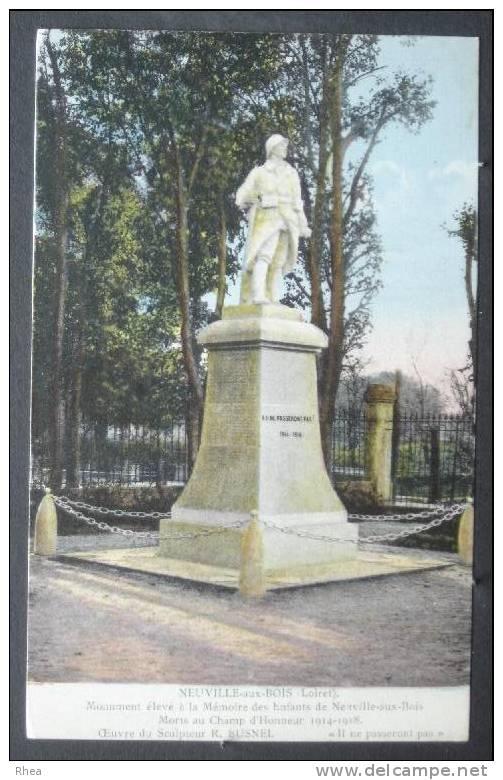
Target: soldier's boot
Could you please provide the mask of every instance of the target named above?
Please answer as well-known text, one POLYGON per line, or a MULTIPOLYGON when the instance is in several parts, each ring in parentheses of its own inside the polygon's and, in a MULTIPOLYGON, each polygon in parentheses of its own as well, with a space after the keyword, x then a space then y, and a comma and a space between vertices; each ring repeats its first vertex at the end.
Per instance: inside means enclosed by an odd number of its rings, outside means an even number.
POLYGON ((270 303, 266 296, 266 282, 269 265, 267 261, 258 257, 254 265, 252 275, 252 281, 251 285, 252 289, 252 300, 254 304, 259 304, 270 303))
POLYGON ((283 277, 282 268, 276 268, 269 272, 270 276, 270 280, 268 280, 268 296, 272 303, 279 303, 281 295, 281 285, 283 277))

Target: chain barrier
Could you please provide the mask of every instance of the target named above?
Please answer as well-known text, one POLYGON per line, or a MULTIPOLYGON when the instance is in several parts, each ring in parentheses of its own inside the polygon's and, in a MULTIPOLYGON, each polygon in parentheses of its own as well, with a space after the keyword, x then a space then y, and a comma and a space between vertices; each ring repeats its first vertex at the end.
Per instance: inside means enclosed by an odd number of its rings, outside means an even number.
MULTIPOLYGON (((342 537, 332 537, 313 534, 306 531, 300 531, 294 528, 287 528, 281 527, 269 522, 264 522, 264 525, 280 532, 287 534, 318 541, 331 542, 362 543, 381 543, 393 541, 424 532, 434 527, 437 527, 448 521, 453 519, 463 511, 467 505, 459 504, 455 504, 450 507, 444 508, 444 514, 437 517, 428 523, 404 529, 399 532, 395 532, 384 534, 373 534, 365 537, 361 537, 357 540, 353 540, 342 537)), ((363 515, 367 520, 375 516, 363 515)), ((392 514, 385 517, 390 518, 394 517, 392 514)), ((397 517, 403 518, 405 515, 398 515, 397 517)), ((425 516, 423 512, 421 516, 425 516)), ((348 517, 355 517, 351 515, 348 517)))
POLYGON ((453 504, 446 506, 442 504, 438 504, 428 509, 418 512, 411 512, 396 514, 382 514, 376 515, 354 514, 352 513, 348 514, 348 519, 361 521, 384 522, 388 522, 396 520, 406 521, 417 520, 443 514, 447 511, 455 510, 461 512, 466 508, 467 504, 453 504))
POLYGON ((106 508, 93 505, 71 499, 63 495, 63 496, 57 498, 63 501, 72 507, 78 509, 83 509, 104 515, 120 517, 142 518, 161 519, 171 518, 171 513, 132 511, 106 508))
MULTIPOLYGON (((361 521, 380 522, 407 521, 432 517, 431 522, 384 534, 373 534, 361 537, 357 540, 315 534, 293 528, 282 527, 270 522, 264 521, 264 526, 285 534, 318 541, 356 543, 381 543, 393 541, 421 533, 450 521, 463 512, 469 504, 439 505, 423 511, 414 513, 370 515, 349 513, 348 519, 361 521)), ((214 535, 247 525, 247 521, 240 521, 233 524, 191 532, 176 532, 161 537, 159 532, 139 531, 121 528, 87 516, 79 510, 84 509, 101 515, 132 518, 171 519, 171 513, 116 510, 97 506, 73 500, 65 496, 53 496, 54 503, 65 513, 99 530, 131 538, 156 540, 154 541, 188 539, 214 535)), ((40 487, 47 491, 45 486, 40 487)))
POLYGON ((286 535, 293 535, 298 537, 316 541, 348 543, 358 544, 358 540, 341 537, 333 537, 317 535, 306 531, 300 531, 294 528, 282 527, 270 522, 266 521, 262 523, 266 527, 282 533, 286 535))
MULTIPOLYGON (((69 508, 73 508, 77 510, 83 509, 98 514, 110 516, 149 519, 168 519, 172 516, 170 512, 154 512, 132 511, 117 509, 113 509, 94 505, 72 499, 64 495, 60 496, 53 496, 55 502, 61 501, 65 503, 69 508)), ((31 489, 39 489, 45 492, 51 491, 43 484, 33 484, 31 489)))
POLYGON ((447 508, 444 515, 437 517, 428 523, 404 529, 398 533, 378 534, 361 538, 362 543, 381 543, 389 541, 393 541, 410 536, 422 533, 434 527, 438 527, 447 522, 451 521, 465 510, 468 504, 463 505, 457 504, 447 508))
POLYGON ((154 539, 159 540, 159 532, 135 531, 128 529, 123 529, 117 526, 112 526, 104 522, 88 517, 68 503, 63 497, 54 497, 54 502, 56 506, 69 515, 83 522, 100 530, 129 537, 154 539))
MULTIPOLYGON (((175 532, 172 534, 161 536, 159 532, 137 531, 129 529, 124 529, 117 526, 112 526, 102 521, 99 521, 88 517, 78 510, 73 507, 62 497, 54 497, 54 501, 57 506, 68 515, 72 516, 88 525, 110 533, 136 539, 151 539, 156 541, 171 540, 190 539, 200 537, 210 536, 214 534, 222 533, 230 529, 242 527, 247 524, 247 521, 240 521, 233 524, 186 533, 182 532, 175 532)), ((168 517, 168 515, 157 513, 163 518, 168 517)))

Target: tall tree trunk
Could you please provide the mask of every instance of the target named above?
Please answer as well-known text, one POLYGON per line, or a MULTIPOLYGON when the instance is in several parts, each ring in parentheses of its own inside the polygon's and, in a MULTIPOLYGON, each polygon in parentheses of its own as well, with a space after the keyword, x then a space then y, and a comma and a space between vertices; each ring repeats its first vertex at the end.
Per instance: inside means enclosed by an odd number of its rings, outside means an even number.
POLYGON ((105 175, 104 181, 98 186, 96 207, 87 228, 87 238, 81 260, 74 265, 73 271, 72 284, 78 292, 76 308, 76 322, 72 353, 72 362, 68 392, 66 427, 67 439, 69 447, 66 462, 66 483, 72 487, 78 487, 80 483, 81 469, 81 429, 82 415, 81 406, 83 373, 86 351, 85 333, 87 326, 87 308, 89 279, 84 271, 90 254, 95 252, 96 234, 107 198, 107 179, 105 175))
POLYGON ((332 288, 330 311, 330 322, 328 347, 326 353, 326 366, 324 371, 320 409, 320 423, 323 451, 326 464, 330 474, 332 458, 331 438, 335 409, 335 402, 341 373, 344 342, 344 285, 345 279, 343 245, 343 188, 342 165, 344 150, 343 146, 342 129, 343 67, 345 50, 344 43, 340 42, 331 76, 330 122, 332 141, 332 177, 333 181, 330 228, 330 241, 332 288))
POLYGON ((322 103, 320 109, 319 144, 318 166, 312 224, 312 232, 309 246, 308 259, 308 268, 311 290, 311 303, 312 309, 311 322, 326 332, 327 325, 322 291, 320 270, 323 241, 323 228, 326 193, 326 169, 328 157, 328 138, 329 134, 328 117, 328 80, 325 73, 322 103))
POLYGON ((187 455, 187 465, 188 471, 187 478, 192 472, 197 456, 199 445, 201 424, 202 406, 194 395, 194 391, 190 389, 188 395, 185 421, 186 427, 187 455))
POLYGON ((188 467, 190 473, 195 462, 199 440, 199 421, 202 415, 203 399, 203 393, 192 341, 192 328, 190 312, 189 261, 188 234, 188 198, 184 180, 181 162, 177 149, 175 149, 176 165, 176 250, 177 289, 181 320, 181 339, 183 362, 188 384, 187 436, 188 440, 188 467))
POLYGON ((53 73, 55 97, 55 137, 54 141, 55 187, 54 233, 56 256, 56 276, 53 312, 51 374, 50 386, 51 400, 49 423, 50 457, 50 469, 49 484, 54 491, 59 490, 62 482, 64 435, 63 389, 63 343, 67 282, 67 260, 66 256, 68 236, 67 214, 68 204, 68 194, 66 190, 66 167, 67 145, 66 118, 66 102, 57 55, 47 35, 46 46, 53 73))
POLYGON ((224 204, 221 202, 220 209, 218 252, 218 270, 217 297, 215 311, 216 316, 221 320, 225 297, 226 287, 227 255, 227 222, 224 204))
MULTIPOLYGON (((328 103, 329 98, 328 89, 328 74, 325 69, 324 75, 322 101, 320 107, 318 167, 317 171, 314 204, 312 215, 312 232, 308 252, 308 270, 311 292, 311 322, 324 331, 328 330, 321 280, 321 259, 323 248, 324 217, 326 197, 327 164, 329 155, 328 144, 329 140, 328 103)), ((323 396, 324 377, 326 372, 327 360, 327 354, 324 350, 317 360, 318 396, 320 404, 323 396)))
POLYGON ((84 355, 84 345, 82 315, 79 311, 74 348, 72 358, 72 366, 69 392, 68 413, 66 422, 67 428, 69 449, 67 459, 66 484, 71 487, 78 487, 80 483, 81 457, 81 407, 82 379, 84 355))
MULTIPOLYGON (((55 491, 59 490, 62 483, 63 461, 64 419, 63 372, 63 344, 67 283, 66 249, 68 231, 63 219, 58 216, 56 231, 56 287, 54 295, 54 310, 52 330, 52 347, 50 393, 49 435, 50 441, 50 472, 49 483, 51 488, 55 491)), ((66 206, 66 197, 58 209, 62 212, 66 206)))

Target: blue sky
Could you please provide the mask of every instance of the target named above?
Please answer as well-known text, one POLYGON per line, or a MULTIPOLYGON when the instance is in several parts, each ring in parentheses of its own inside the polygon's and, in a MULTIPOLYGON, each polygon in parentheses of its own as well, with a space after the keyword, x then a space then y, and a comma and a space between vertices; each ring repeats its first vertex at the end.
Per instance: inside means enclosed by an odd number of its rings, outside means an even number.
POLYGON ((437 103, 432 120, 415 136, 400 127, 391 128, 375 151, 371 164, 375 185, 375 200, 384 250, 383 287, 373 305, 374 328, 364 352, 371 370, 399 368, 413 374, 412 360, 416 361, 423 378, 447 389, 446 375, 449 370, 464 365, 467 351, 468 317, 464 285, 463 253, 460 243, 446 234, 441 225, 451 221, 452 213, 470 198, 476 203, 478 159, 478 40, 473 38, 420 37, 413 47, 404 47, 397 37, 385 37, 382 43, 382 62, 411 71, 423 70, 434 78, 433 96, 437 103))
MULTIPOLYGON (((374 329, 363 352, 368 372, 399 369, 413 376, 413 360, 423 379, 437 385, 448 395, 448 371, 465 365, 468 339, 468 318, 463 277, 463 257, 461 245, 442 230, 442 224, 450 222, 453 212, 470 198, 476 203, 477 187, 478 113, 478 40, 474 38, 444 37, 417 37, 413 46, 403 46, 404 38, 385 35, 381 41, 381 60, 391 70, 399 69, 433 76, 433 97, 437 102, 432 120, 425 125, 417 136, 400 126, 389 128, 374 152, 369 166, 374 178, 374 198, 378 216, 378 229, 382 238, 384 259, 382 275, 383 286, 372 306, 374 329)), ((227 303, 237 303, 237 291, 234 287, 229 293, 227 303)))

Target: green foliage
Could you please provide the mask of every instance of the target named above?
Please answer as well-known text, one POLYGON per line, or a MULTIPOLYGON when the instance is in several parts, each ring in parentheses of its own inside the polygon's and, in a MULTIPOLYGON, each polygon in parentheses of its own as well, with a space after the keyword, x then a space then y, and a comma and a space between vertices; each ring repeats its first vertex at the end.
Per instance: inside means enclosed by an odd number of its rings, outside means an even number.
MULTIPOLYGON (((415 133, 432 113, 428 80, 401 73, 383 76, 379 67, 379 40, 374 36, 292 36, 254 34, 105 30, 68 30, 51 41, 58 58, 66 104, 67 157, 64 183, 56 179, 54 160, 58 145, 54 77, 46 49, 41 46, 37 93, 37 184, 33 390, 34 429, 40 433, 46 428, 55 274, 55 197, 59 185, 68 193, 67 291, 64 330, 64 395, 68 405, 81 379, 80 411, 85 418, 117 424, 140 423, 155 426, 185 412, 190 383, 181 351, 182 311, 179 288, 179 219, 175 170, 180 170, 186 201, 190 339, 202 383, 205 369, 195 339, 195 331, 214 317, 206 301, 220 281, 218 258, 223 224, 227 235, 227 280, 237 278, 238 256, 244 240, 244 223, 232 196, 252 165, 263 161, 265 138, 276 131, 290 138, 292 162, 301 170, 308 215, 312 215, 316 182, 324 77, 341 47, 346 44, 343 126, 349 143, 365 145, 389 123, 399 122, 415 133), (360 90, 360 84, 371 74, 372 86, 360 90)), ((372 201, 372 180, 355 162, 345 168, 344 194, 347 207, 344 234, 346 277, 345 356, 358 352, 371 325, 369 304, 378 289, 381 249, 372 201)), ((325 308, 328 313, 331 290, 329 230, 331 182, 327 167, 320 263, 325 308)), ((310 308, 306 242, 301 242, 301 269, 291 276, 286 301, 310 308)))
POLYGON ((476 262, 477 260, 477 211, 473 203, 467 202, 458 210, 454 213, 453 218, 457 228, 448 231, 450 235, 457 237, 461 240, 465 253, 476 262))
POLYGON ((264 136, 286 123, 288 99, 273 97, 269 108, 266 92, 283 65, 275 36, 185 33, 69 30, 52 42, 58 58, 67 112, 68 157, 66 182, 56 181, 53 162, 58 141, 54 113, 54 79, 47 53, 42 46, 39 65, 37 155, 37 233, 35 275, 34 420, 36 430, 44 431, 49 398, 50 327, 55 279, 53 236, 56 188, 63 183, 68 193, 68 262, 64 341, 65 397, 69 400, 75 386, 75 372, 79 367, 79 344, 82 348, 80 412, 86 418, 113 423, 139 422, 154 425, 185 414, 187 386, 181 355, 175 231, 176 205, 173 183, 173 138, 181 156, 183 169, 188 177, 198 155, 197 196, 190 200, 189 261, 190 305, 193 332, 213 317, 203 298, 217 286, 218 229, 224 213, 228 237, 227 270, 229 278, 235 278, 243 239, 242 222, 232 196, 251 159, 261 160, 264 136))

